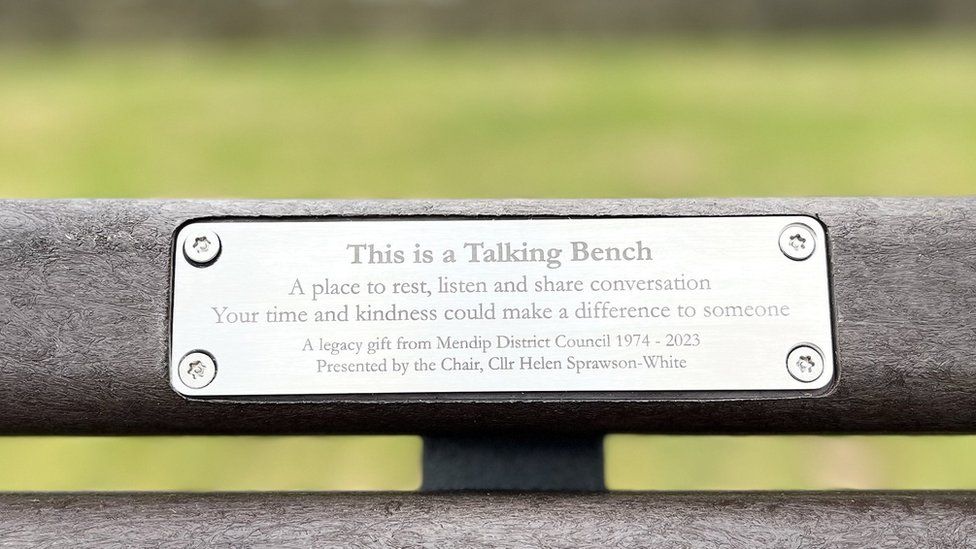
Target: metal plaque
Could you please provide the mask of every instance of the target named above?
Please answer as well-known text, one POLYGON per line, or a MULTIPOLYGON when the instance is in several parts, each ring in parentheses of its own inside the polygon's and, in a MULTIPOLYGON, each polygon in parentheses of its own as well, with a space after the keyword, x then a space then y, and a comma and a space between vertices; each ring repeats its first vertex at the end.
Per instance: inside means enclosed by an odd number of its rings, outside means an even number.
POLYGON ((747 216, 735 217, 532 219, 261 220, 211 220, 188 223, 175 235, 170 382, 176 391, 190 397, 408 393, 723 391, 793 391, 805 395, 828 386, 835 376, 826 239, 822 224, 808 216, 747 216))

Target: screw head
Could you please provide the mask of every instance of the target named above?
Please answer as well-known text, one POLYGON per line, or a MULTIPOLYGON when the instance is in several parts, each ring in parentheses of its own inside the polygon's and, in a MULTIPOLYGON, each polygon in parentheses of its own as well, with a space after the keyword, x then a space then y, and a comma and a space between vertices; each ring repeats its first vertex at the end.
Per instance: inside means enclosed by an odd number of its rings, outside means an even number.
POLYGON ((181 382, 187 387, 193 389, 200 389, 205 387, 211 383, 216 375, 216 363, 212 356, 205 352, 201 351, 194 351, 183 357, 178 366, 178 376, 181 382))
POLYGON ((821 377, 824 371, 824 359, 822 353, 814 346, 807 344, 802 344, 793 348, 789 353, 786 360, 788 371, 793 378, 801 382, 808 383, 815 381, 821 377))
POLYGON ((807 225, 800 223, 793 223, 784 228, 779 237, 779 246, 783 254, 790 259, 797 261, 802 261, 812 256, 816 247, 816 233, 807 225))
POLYGON ((199 266, 206 266, 214 262, 220 254, 221 248, 221 242, 219 237, 215 232, 207 230, 189 231, 186 236, 183 245, 183 251, 186 258, 190 263, 199 266))

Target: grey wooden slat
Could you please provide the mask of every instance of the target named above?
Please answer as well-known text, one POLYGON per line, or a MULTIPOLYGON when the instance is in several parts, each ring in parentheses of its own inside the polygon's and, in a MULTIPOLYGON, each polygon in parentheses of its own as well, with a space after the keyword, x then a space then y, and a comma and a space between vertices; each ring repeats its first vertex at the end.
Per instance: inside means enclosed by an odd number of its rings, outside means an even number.
POLYGON ((252 547, 569 547, 794 548, 800 547, 863 548, 973 547, 976 543, 976 496, 972 493, 842 493, 685 493, 562 495, 544 494, 454 494, 446 495, 390 494, 12 494, 0 495, 0 539, 5 547, 184 547, 191 546, 252 547))
POLYGON ((365 432, 472 433, 487 431, 544 431, 553 433, 646 432, 973 432, 976 425, 976 199, 849 199, 813 199, 478 201, 0 201, 0 433, 252 433, 365 432), (811 214, 820 217, 828 228, 834 287, 839 380, 833 392, 820 398, 731 401, 656 401, 638 395, 622 399, 609 395, 562 399, 553 395, 521 394, 499 396, 332 399, 323 402, 239 404, 185 401, 169 388, 166 374, 171 237, 178 226, 189 219, 213 216, 504 216, 735 215, 743 214, 811 214))

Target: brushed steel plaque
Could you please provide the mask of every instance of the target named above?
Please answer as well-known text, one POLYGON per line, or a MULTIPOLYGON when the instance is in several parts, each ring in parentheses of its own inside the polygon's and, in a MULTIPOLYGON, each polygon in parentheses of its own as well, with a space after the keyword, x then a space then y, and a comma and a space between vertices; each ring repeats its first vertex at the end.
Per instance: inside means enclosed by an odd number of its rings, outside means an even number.
POLYGON ((532 219, 266 220, 211 220, 192 222, 177 231, 174 248, 170 380, 174 390, 189 397, 517 392, 780 391, 810 394, 828 386, 835 376, 827 252, 823 226, 807 215, 726 217, 532 219))

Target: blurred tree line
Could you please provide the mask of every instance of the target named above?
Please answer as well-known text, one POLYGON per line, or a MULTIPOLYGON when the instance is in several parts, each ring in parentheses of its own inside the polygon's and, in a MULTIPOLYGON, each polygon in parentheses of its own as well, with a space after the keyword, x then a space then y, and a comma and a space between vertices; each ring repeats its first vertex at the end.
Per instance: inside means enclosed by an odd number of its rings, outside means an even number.
POLYGON ((195 39, 272 38, 353 34, 408 35, 532 34, 537 33, 607 35, 650 32, 687 31, 784 31, 802 29, 960 28, 976 26, 976 3, 972 0, 453 0, 191 0, 0 0, 0 41, 66 40, 195 39))

